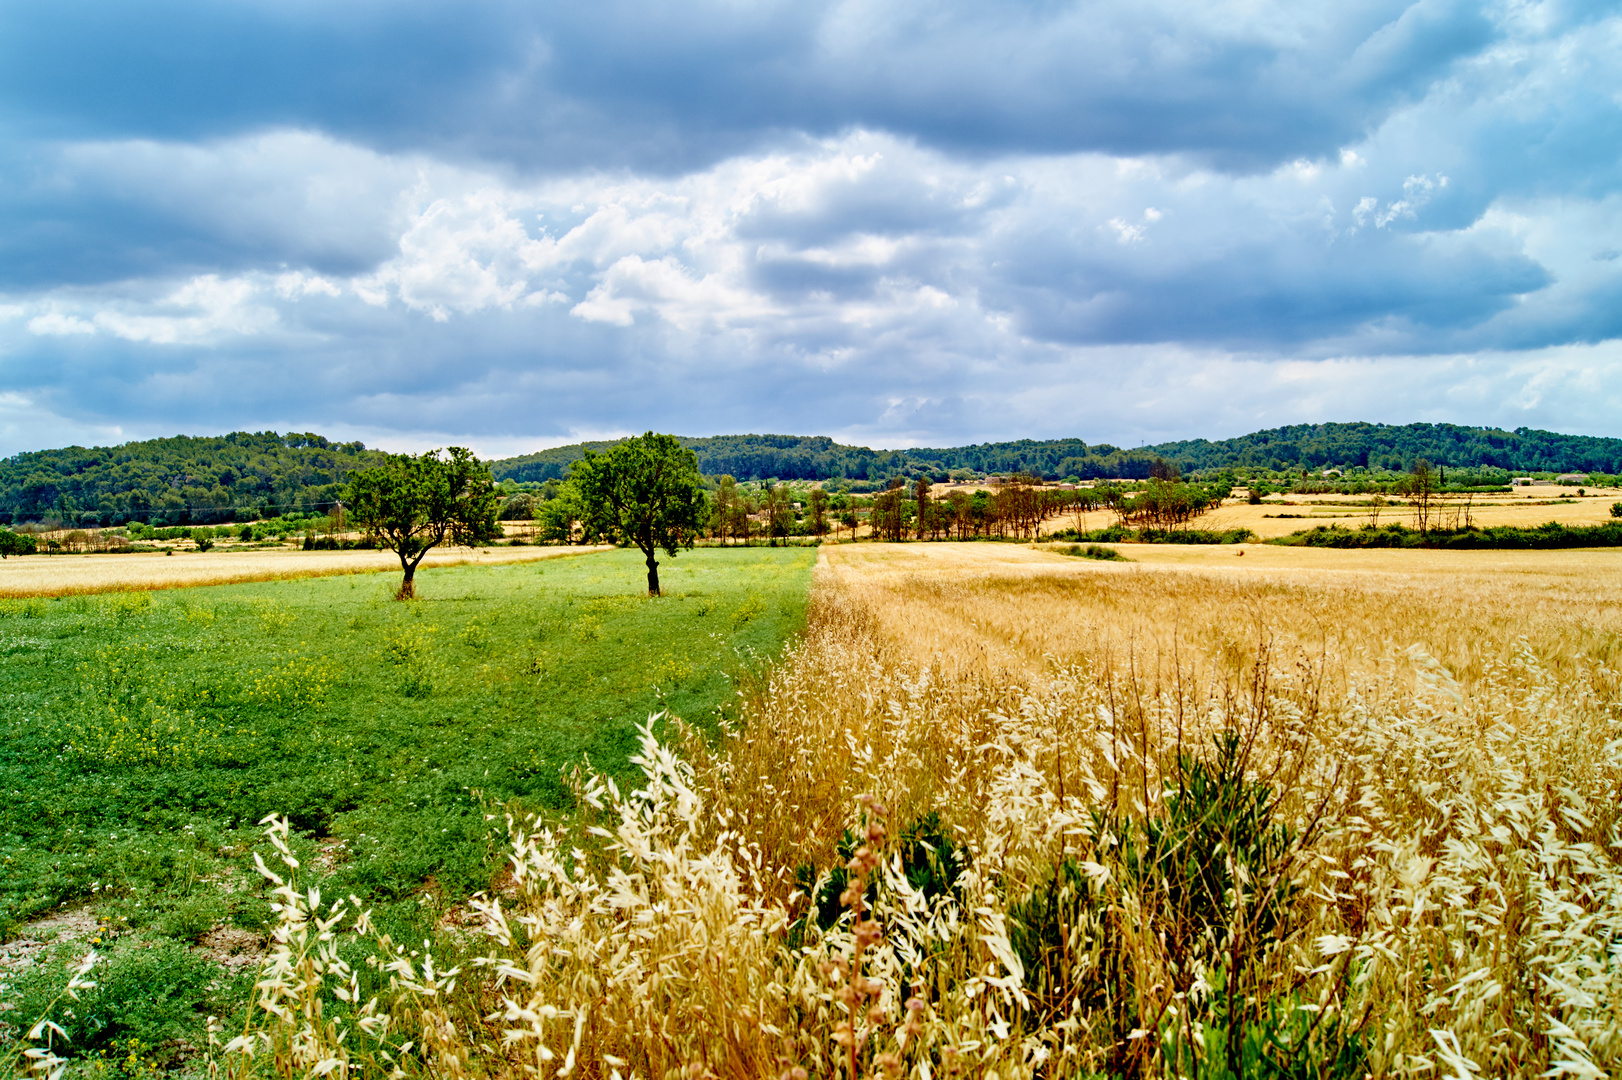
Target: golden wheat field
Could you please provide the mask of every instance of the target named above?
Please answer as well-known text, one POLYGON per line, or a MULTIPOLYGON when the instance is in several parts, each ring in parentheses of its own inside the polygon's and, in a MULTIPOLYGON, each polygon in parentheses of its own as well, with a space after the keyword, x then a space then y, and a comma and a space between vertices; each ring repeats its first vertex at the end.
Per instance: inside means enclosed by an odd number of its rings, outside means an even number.
POLYGON ((1059 547, 968 543, 824 547, 825 570, 844 594, 872 613, 897 645, 919 661, 956 667, 968 664, 1024 678, 1104 652, 1156 662, 1248 664, 1260 646, 1303 648, 1342 670, 1376 667, 1390 650, 1420 643, 1467 680, 1524 641, 1542 661, 1561 668, 1580 659, 1617 665, 1622 659, 1622 553, 1610 550, 1516 551, 1345 550, 1245 545, 1119 545, 1115 549, 1131 562, 1101 562, 1062 555, 1059 547))
MULTIPOLYGON (((178 552, 172 555, 143 554, 41 555, 0 560, 0 597, 56 596, 134 590, 149 590, 291 578, 399 571, 399 559, 388 551, 318 551, 268 550, 234 551, 228 549, 208 552, 178 552)), ((596 547, 542 548, 538 547, 470 549, 450 548, 432 550, 423 561, 423 567, 526 561, 607 549, 596 547)))
POLYGON ((707 1077, 1047 1078, 1052 1077, 1603 1077, 1622 1067, 1622 696, 1615 653, 1622 574, 1610 553, 1475 553, 1129 549, 1142 562, 1104 564, 1005 543, 825 547, 806 635, 741 694, 742 712, 716 734, 651 721, 643 731, 638 791, 582 769, 574 818, 507 817, 510 876, 471 910, 475 937, 407 950, 378 934, 363 913, 300 890, 280 821, 269 832, 285 863, 262 868, 277 890, 279 922, 248 1027, 218 1036, 213 1064, 228 1075, 707 1077), (364 1002, 356 962, 387 970, 388 985, 364 1002))
MULTIPOLYGON (((1272 496, 1259 505, 1250 505, 1242 498, 1232 499, 1196 520, 1197 528, 1223 531, 1247 527, 1261 539, 1270 539, 1322 525, 1338 525, 1354 529, 1371 522, 1370 495, 1302 495, 1272 496)), ((1611 521, 1610 507, 1622 498, 1622 490, 1587 489, 1580 498, 1574 489, 1541 486, 1513 493, 1477 495, 1469 503, 1469 520, 1479 526, 1507 526, 1534 527, 1552 521, 1568 525, 1595 525, 1611 521)), ((1070 512, 1046 520, 1041 527, 1044 535, 1079 527, 1084 531, 1107 527, 1116 521, 1116 515, 1105 508, 1081 514, 1070 512)), ((1377 523, 1413 525, 1413 511, 1400 497, 1388 497, 1389 502, 1379 510, 1377 523)), ((1440 499, 1432 511, 1445 524, 1464 523, 1465 505, 1461 498, 1440 499)))

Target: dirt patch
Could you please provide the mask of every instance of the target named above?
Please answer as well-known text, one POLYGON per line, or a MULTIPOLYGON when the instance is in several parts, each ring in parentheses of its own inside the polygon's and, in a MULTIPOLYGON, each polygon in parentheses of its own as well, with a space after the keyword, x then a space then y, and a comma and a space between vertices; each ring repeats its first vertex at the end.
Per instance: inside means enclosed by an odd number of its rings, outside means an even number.
POLYGON ((22 925, 18 937, 0 946, 0 971, 19 971, 32 967, 49 948, 57 944, 82 940, 88 945, 103 937, 108 925, 96 916, 89 906, 54 913, 22 925))
POLYGON ((265 939, 259 934, 235 927, 219 927, 204 935, 199 942, 199 951, 210 960, 234 972, 257 966, 264 954, 265 939))
POLYGON ((349 862, 350 854, 346 841, 342 839, 329 837, 318 841, 318 850, 313 860, 314 865, 324 874, 332 874, 339 865, 349 862))

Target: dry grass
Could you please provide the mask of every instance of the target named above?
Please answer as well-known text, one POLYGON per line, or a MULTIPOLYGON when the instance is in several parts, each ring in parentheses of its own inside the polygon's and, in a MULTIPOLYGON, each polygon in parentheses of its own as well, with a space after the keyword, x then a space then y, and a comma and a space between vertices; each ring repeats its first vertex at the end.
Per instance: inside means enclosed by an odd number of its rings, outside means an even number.
MULTIPOLYGON (((256 581, 399 571, 398 558, 388 551, 354 551, 223 550, 204 553, 29 556, 0 560, 0 599, 178 588, 256 581)), ((608 550, 600 547, 523 547, 474 549, 450 548, 432 551, 424 561, 423 568, 538 560, 608 550)))
MULTIPOLYGON (((742 723, 711 742, 692 732, 643 736, 644 788, 627 794, 591 774, 580 777, 581 819, 566 827, 510 820, 511 889, 480 902, 483 943, 474 962, 452 970, 373 934, 364 917, 277 879, 281 921, 260 983, 257 1017, 218 1062, 228 1074, 704 1078, 1194 1076, 1603 1076, 1622 1066, 1622 699, 1612 658, 1617 571, 1581 555, 1541 562, 1366 559, 1364 551, 1259 570, 1187 564, 1096 566, 1007 545, 841 549, 819 570, 809 633, 746 699, 742 723), (360 979, 354 957, 369 950, 380 979, 360 979)), ((278 823, 270 836, 295 871, 278 823)))

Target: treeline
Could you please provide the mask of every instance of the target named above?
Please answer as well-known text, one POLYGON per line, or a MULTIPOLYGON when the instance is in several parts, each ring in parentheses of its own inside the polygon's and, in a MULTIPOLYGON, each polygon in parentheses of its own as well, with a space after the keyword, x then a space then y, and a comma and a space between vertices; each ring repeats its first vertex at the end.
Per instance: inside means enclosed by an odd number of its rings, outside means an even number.
POLYGON ((134 522, 159 526, 229 523, 325 509, 336 503, 351 472, 379 464, 387 456, 358 442, 336 443, 313 433, 238 432, 218 437, 172 437, 97 448, 74 447, 17 454, 0 462, 0 522, 51 521, 66 526, 111 526, 134 522))
MULTIPOLYGON (((1159 455, 1147 450, 1125 450, 1106 444, 1090 447, 1081 440, 1022 441, 947 449, 911 449, 890 451, 840 444, 825 436, 743 435, 711 437, 677 437, 681 445, 694 451, 702 473, 713 476, 730 475, 743 482, 764 480, 851 481, 853 491, 883 490, 891 479, 937 481, 1021 473, 1048 479, 1149 479, 1159 455)), ((491 463, 495 479, 534 484, 566 477, 570 466, 588 450, 598 452, 614 443, 590 441, 491 463)))
MULTIPOLYGON (((1140 483, 1073 488, 1045 487, 1034 475, 1014 474, 995 489, 934 491, 926 478, 907 483, 896 477, 879 493, 863 494, 796 483, 744 482, 722 475, 706 493, 701 537, 730 544, 773 543, 799 538, 854 537, 865 526, 876 540, 960 540, 999 538, 1033 539, 1044 533, 1044 524, 1059 518, 1063 535, 1091 536, 1097 526, 1113 530, 1104 540, 1147 534, 1188 535, 1188 525, 1231 494, 1225 483, 1201 484, 1155 479, 1140 483)), ((536 540, 558 543, 591 543, 600 539, 590 528, 587 508, 572 482, 549 482, 549 498, 524 502, 522 517, 534 518, 536 540)), ((521 493, 508 498, 508 508, 530 497, 521 493)))
MULTIPOLYGON (((1105 443, 1091 445, 1079 439, 1024 440, 949 448, 917 448, 889 451, 839 444, 826 437, 750 435, 678 439, 696 453, 702 473, 731 475, 740 480, 844 480, 882 490, 892 478, 946 480, 1023 473, 1049 480, 1148 479, 1156 475, 1157 463, 1174 465, 1184 474, 1211 474, 1225 471, 1286 474, 1337 468, 1405 474, 1421 458, 1441 467, 1523 473, 1622 472, 1622 439, 1567 435, 1525 428, 1512 431, 1444 424, 1333 423, 1275 428, 1228 440, 1191 440, 1125 449, 1105 443)), ((495 479, 530 483, 562 479, 586 449, 599 450, 614 444, 594 441, 492 462, 495 479)))
MULTIPOLYGON (((840 479, 885 481, 908 470, 907 452, 881 451, 835 443, 830 437, 751 435, 677 438, 680 445, 694 451, 701 472, 709 476, 730 475, 741 481, 776 480, 817 480, 840 479)), ((572 464, 581 459, 586 451, 601 452, 614 442, 588 442, 549 449, 533 454, 491 462, 495 480, 512 480, 523 484, 565 479, 572 464)))
POLYGON ((1592 525, 1571 525, 1555 522, 1533 527, 1503 526, 1468 526, 1453 528, 1412 529, 1396 524, 1383 526, 1366 525, 1356 530, 1336 525, 1323 526, 1267 541, 1274 545, 1339 548, 1434 548, 1475 550, 1554 549, 1608 547, 1622 546, 1622 521, 1592 525))
POLYGON ((1330 423, 1281 427, 1221 441, 1196 440, 1158 444, 1144 450, 1176 463, 1184 472, 1241 469, 1286 472, 1303 468, 1319 471, 1331 467, 1407 472, 1421 459, 1450 468, 1489 468, 1517 473, 1622 472, 1622 439, 1571 435, 1526 428, 1509 431, 1492 428, 1420 423, 1397 426, 1365 423, 1330 423))

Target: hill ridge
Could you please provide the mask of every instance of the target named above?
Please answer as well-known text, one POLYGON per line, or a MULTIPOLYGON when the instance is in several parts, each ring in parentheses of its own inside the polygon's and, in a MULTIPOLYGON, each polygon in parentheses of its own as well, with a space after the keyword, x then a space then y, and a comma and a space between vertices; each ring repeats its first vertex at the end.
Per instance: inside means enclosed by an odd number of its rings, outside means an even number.
MULTIPOLYGON (((1078 438, 977 443, 958 447, 884 450, 839 443, 829 436, 754 434, 678 438, 698 455, 700 468, 709 475, 730 474, 741 480, 839 480, 874 483, 896 476, 944 478, 956 469, 985 473, 1031 472, 1050 479, 1146 478, 1157 458, 1175 463, 1185 474, 1235 469, 1290 471, 1335 465, 1405 470, 1420 456, 1447 467, 1487 466, 1516 471, 1622 473, 1622 438, 1569 435, 1524 427, 1515 429, 1423 423, 1401 425, 1351 422, 1280 426, 1225 440, 1191 439, 1128 449, 1078 438)), ((337 499, 351 471, 380 463, 386 455, 357 442, 335 442, 315 433, 266 432, 138 440, 111 447, 71 447, 18 453, 0 461, 0 523, 52 518, 66 523, 115 525, 132 519, 166 524, 212 524, 295 511, 320 511, 337 499)), ((490 462, 496 479, 536 482, 562 478, 587 449, 605 449, 613 440, 558 447, 490 462)))

